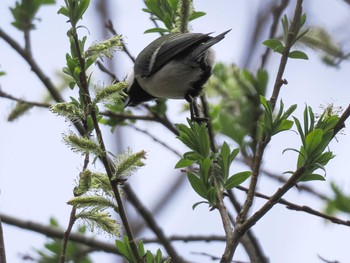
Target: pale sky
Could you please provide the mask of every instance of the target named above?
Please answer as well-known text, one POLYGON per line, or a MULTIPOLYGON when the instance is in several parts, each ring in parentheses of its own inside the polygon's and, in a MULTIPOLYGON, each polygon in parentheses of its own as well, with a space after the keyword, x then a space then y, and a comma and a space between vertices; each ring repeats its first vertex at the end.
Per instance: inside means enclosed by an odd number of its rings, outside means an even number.
MULTIPOLYGON (((72 152, 62 142, 62 133, 74 129, 69 123, 46 110, 35 108, 28 114, 13 123, 6 122, 6 118, 14 103, 0 97, 0 116, 3 120, 0 142, 0 211, 24 219, 47 224, 51 216, 56 218, 62 226, 66 227, 71 207, 65 203, 72 197, 72 190, 84 159, 72 152)), ((277 204, 253 229, 271 262, 320 262, 319 255, 327 259, 346 263, 349 259, 350 231, 348 227, 325 223, 322 219, 300 212, 291 211, 277 204)), ((296 102, 299 106, 294 115, 300 117, 305 104, 312 106, 316 112, 320 112, 319 105, 329 102, 345 107, 349 104, 349 81, 350 63, 344 62, 339 69, 330 68, 321 63, 319 55, 311 50, 304 50, 309 54, 310 61, 289 60, 284 76, 289 84, 284 86, 280 95, 287 107, 296 102)), ((255 7, 259 1, 229 0, 205 1, 194 1, 197 10, 207 12, 207 16, 191 24, 193 32, 220 32, 233 28, 224 40, 215 46, 217 60, 242 66, 242 54, 245 50, 246 32, 251 29, 251 17, 255 15, 255 7)), ((130 183, 149 209, 159 196, 159 189, 165 189, 164 185, 175 179, 178 174, 173 168, 179 158, 150 139, 130 128, 122 129, 123 143, 122 148, 130 147, 135 151, 144 150, 148 152, 147 165, 131 178, 130 183)), ((42 21, 37 23, 37 29, 32 34, 33 55, 44 71, 58 84, 56 73, 65 65, 65 55, 69 48, 66 32, 68 28, 65 17, 57 15, 57 10, 64 2, 59 0, 57 5, 42 8, 37 15, 42 21)), ((224 234, 217 211, 209 212, 205 204, 192 211, 192 204, 201 200, 187 183, 167 209, 157 216, 160 224, 167 234, 224 234)), ((38 101, 46 94, 46 90, 24 61, 0 38, 0 69, 8 74, 0 79, 0 88, 13 95, 32 101, 38 101)), ((143 1, 115 1, 112 11, 115 16, 111 18, 120 34, 124 34, 128 47, 135 57, 147 43, 156 38, 155 34, 142 35, 144 31, 152 26, 147 14, 141 11, 143 1)), ((320 0, 308 3, 308 24, 324 26, 349 50, 349 32, 344 30, 349 25, 350 6, 339 0, 333 1, 320 0)), ((331 149, 337 156, 327 166, 327 182, 313 182, 308 185, 325 194, 331 194, 329 182, 335 181, 345 190, 350 188, 348 152, 350 138, 346 129, 345 136, 339 136, 338 141, 331 144, 331 149)), ((300 144, 297 134, 292 132, 276 136, 267 151, 263 167, 280 174, 295 167, 296 154, 289 152, 282 154, 283 149, 300 144)), ((31 253, 33 248, 41 248, 45 240, 44 236, 3 224, 8 262, 21 262, 19 254, 31 253)), ((175 248, 193 262, 212 262, 207 258, 196 255, 190 252, 205 252, 221 257, 224 243, 177 243, 175 248)), ((146 122, 138 122, 137 127, 154 132, 162 140, 173 146, 182 153, 186 151, 170 132, 159 125, 146 122)), ((14 1, 0 1, 0 27, 23 44, 22 35, 10 25, 12 21, 8 5, 14 5, 14 1)), ((89 29, 88 44, 104 39, 94 17, 94 0, 82 23, 89 29)), ((322 211, 322 203, 309 195, 292 190, 284 198, 299 205, 307 205, 322 211)), ((124 78, 132 64, 124 55, 117 54, 115 58, 118 77, 124 78)), ((173 101, 169 103, 171 118, 174 122, 185 122, 188 113, 179 113, 181 102, 173 101)), ((268 96, 275 77, 280 56, 273 53, 268 66, 270 77, 268 96)), ((279 185, 268 179, 261 179, 258 189, 261 193, 272 194, 279 185)), ((94 253, 95 262, 115 262, 114 257, 101 253, 94 253)), ((106 81, 96 67, 93 77, 100 84, 106 81)), ((103 133, 109 140, 110 151, 116 150, 107 127, 103 133)), ((234 260, 247 261, 247 256, 239 249, 234 260)), ((254 210, 264 203, 260 200, 256 200, 254 210)), ((98 238, 114 242, 112 237, 100 236, 98 238)), ((65 92, 66 99, 75 93, 65 92)), ((81 34, 87 34, 87 30, 81 29, 81 34)), ((149 246, 153 251, 159 246, 149 246)), ((256 56, 258 65, 261 57, 256 56)), ((101 169, 97 163, 95 169, 101 169)), ((246 169, 238 165, 237 169, 246 169)), ((142 234, 151 237, 150 233, 142 234)), ((338 216, 346 219, 345 215, 338 216)))

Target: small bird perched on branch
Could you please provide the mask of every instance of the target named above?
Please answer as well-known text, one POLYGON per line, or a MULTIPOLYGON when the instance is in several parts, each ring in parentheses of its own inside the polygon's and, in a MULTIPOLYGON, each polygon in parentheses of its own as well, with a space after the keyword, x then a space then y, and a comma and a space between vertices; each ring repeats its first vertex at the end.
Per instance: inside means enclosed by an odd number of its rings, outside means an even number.
POLYGON ((198 117, 195 110, 196 104, 195 100, 200 94, 204 85, 210 77, 215 60, 214 56, 214 52, 211 47, 223 39, 230 29, 214 37, 209 34, 195 33, 172 33, 159 37, 143 49, 137 57, 133 68, 126 79, 128 86, 126 92, 128 96, 125 102, 125 106, 136 106, 142 103, 156 98, 175 99, 184 99, 189 102, 192 121, 198 117))

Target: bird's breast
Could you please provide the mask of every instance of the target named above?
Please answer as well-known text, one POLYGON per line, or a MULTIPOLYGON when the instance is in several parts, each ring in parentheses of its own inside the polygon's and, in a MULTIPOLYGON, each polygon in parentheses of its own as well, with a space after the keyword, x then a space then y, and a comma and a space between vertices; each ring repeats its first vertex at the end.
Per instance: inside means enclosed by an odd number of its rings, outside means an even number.
POLYGON ((147 78, 143 78, 139 76, 136 77, 140 85, 144 90, 150 94, 155 97, 162 98, 179 99, 183 99, 189 90, 193 88, 193 83, 196 83, 200 78, 202 74, 202 71, 199 66, 194 63, 188 64, 180 62, 175 60, 170 62, 165 65, 159 70, 151 76, 147 78))

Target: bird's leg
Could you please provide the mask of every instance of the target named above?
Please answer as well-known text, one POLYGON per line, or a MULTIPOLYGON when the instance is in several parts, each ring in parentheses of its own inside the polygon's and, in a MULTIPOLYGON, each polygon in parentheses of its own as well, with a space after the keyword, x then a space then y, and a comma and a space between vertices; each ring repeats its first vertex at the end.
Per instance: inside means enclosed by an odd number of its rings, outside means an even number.
POLYGON ((188 94, 186 94, 185 99, 189 102, 191 118, 191 121, 195 121, 200 123, 203 122, 207 122, 208 120, 207 118, 203 117, 201 117, 201 111, 198 104, 197 105, 196 98, 195 98, 188 94))

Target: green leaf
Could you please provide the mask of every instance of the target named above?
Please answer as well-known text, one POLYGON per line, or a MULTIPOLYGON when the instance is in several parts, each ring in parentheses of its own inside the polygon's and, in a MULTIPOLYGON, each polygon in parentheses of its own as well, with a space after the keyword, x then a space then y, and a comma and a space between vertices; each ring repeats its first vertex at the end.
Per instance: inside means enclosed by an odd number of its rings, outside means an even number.
POLYGON ((189 180, 192 187, 198 195, 200 195, 202 198, 207 199, 206 192, 207 194, 207 189, 203 182, 202 182, 200 178, 193 173, 192 172, 188 172, 187 175, 189 180))
POLYGON ((299 181, 305 182, 308 181, 325 181, 325 177, 319 174, 309 174, 311 175, 302 176, 299 181))
POLYGON ((199 18, 206 15, 206 13, 204 12, 192 12, 189 17, 189 21, 191 21, 199 18))
POLYGON ((179 0, 168 0, 169 4, 170 4, 172 9, 176 11, 176 8, 177 10, 179 0))
POLYGON ((314 154, 316 150, 319 146, 322 141, 322 140, 324 133, 321 129, 316 129, 312 131, 306 136, 306 144, 305 146, 306 154, 308 157, 314 154))
POLYGON ((76 15, 75 19, 78 20, 82 19, 83 14, 85 13, 90 3, 90 0, 80 0, 79 3, 78 7, 78 11, 76 15))
POLYGON ((295 59, 302 59, 307 60, 309 59, 306 53, 303 52, 298 50, 297 50, 290 52, 288 55, 288 57, 295 59))
POLYGON ((315 159, 315 162, 319 163, 324 166, 325 165, 332 159, 335 157, 331 151, 328 151, 324 153, 315 159))
POLYGON ((301 125, 300 121, 295 117, 293 117, 294 121, 295 125, 296 124, 298 132, 299 132, 299 136, 300 136, 302 141, 302 145, 305 146, 305 136, 302 128, 301 125))
POLYGON ((230 163, 230 149, 227 143, 225 141, 221 149, 222 168, 223 176, 224 178, 222 179, 226 180, 228 176, 230 163))
POLYGON ((240 150, 241 149, 237 148, 233 150, 230 155, 230 163, 232 163, 232 162, 236 157, 240 151, 240 150))
POLYGON ((176 163, 175 168, 176 169, 187 167, 191 165, 196 161, 194 160, 190 160, 182 158, 176 163))
POLYGON ((163 21, 165 25, 167 28, 167 29, 172 30, 173 28, 173 22, 171 16, 167 13, 166 13, 163 21))
POLYGON ((250 171, 243 171, 245 172, 240 172, 233 175, 229 178, 228 179, 225 183, 225 189, 229 190, 239 185, 249 178, 251 176, 252 172, 250 171))
POLYGON ((212 187, 207 191, 206 195, 210 205, 215 205, 217 202, 217 191, 218 191, 216 187, 212 187))
POLYGON ((206 201, 199 201, 201 202, 196 202, 196 203, 192 205, 192 209, 194 210, 198 205, 203 204, 208 204, 208 202, 206 201))
POLYGON ((294 123, 293 121, 284 119, 284 121, 283 119, 277 127, 275 127, 275 128, 272 135, 274 135, 282 131, 288 130, 292 127, 294 123))
POLYGON ((62 7, 58 10, 58 14, 61 14, 69 18, 69 12, 67 8, 63 7, 62 7))
POLYGON ((125 257, 125 258, 129 260, 129 262, 134 262, 131 255, 130 255, 126 244, 120 240, 116 240, 115 243, 117 249, 119 253, 125 257))
POLYGON ((200 166, 200 172, 199 170, 201 180, 205 185, 208 182, 209 178, 209 174, 211 166, 211 162, 210 158, 207 158, 199 162, 200 166))
POLYGON ((276 39, 268 39, 263 42, 264 45, 270 48, 275 51, 280 49, 284 47, 282 42, 276 39))

